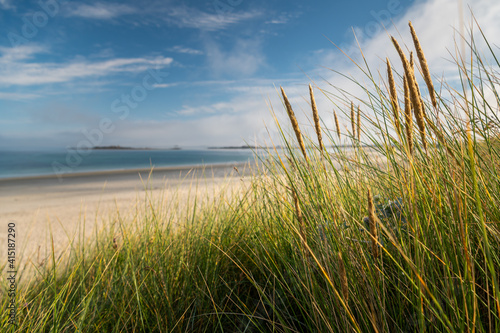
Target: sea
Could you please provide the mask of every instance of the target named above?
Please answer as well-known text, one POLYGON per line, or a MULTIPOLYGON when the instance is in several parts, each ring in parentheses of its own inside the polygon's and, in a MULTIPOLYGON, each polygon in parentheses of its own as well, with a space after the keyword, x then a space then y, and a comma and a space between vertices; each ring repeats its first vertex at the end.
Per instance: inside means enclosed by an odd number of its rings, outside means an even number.
POLYGON ((74 150, 19 151, 0 151, 0 178, 11 178, 67 174, 71 173, 92 172, 115 170, 122 170, 147 168, 191 166, 222 164, 241 163, 255 160, 254 153, 251 149, 192 149, 170 150, 148 150, 100 149, 98 150, 89 150, 79 153, 74 150))

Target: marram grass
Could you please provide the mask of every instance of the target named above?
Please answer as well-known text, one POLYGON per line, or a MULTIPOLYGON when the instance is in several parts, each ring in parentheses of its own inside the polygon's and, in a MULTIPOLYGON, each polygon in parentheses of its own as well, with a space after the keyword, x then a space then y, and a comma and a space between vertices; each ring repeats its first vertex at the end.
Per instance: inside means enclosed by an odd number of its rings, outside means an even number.
MULTIPOLYGON (((370 75, 362 80, 373 84, 364 96, 354 97, 363 107, 363 120, 358 127, 352 102, 332 92, 329 97, 339 105, 345 105, 345 119, 351 119, 353 148, 338 146, 340 129, 321 128, 324 152, 316 144, 304 145, 315 140, 301 132, 291 105, 283 89, 282 94, 294 133, 293 139, 281 131, 284 149, 266 157, 259 153, 260 165, 250 187, 239 195, 226 195, 195 205, 183 214, 161 201, 146 203, 142 217, 100 234, 93 248, 73 245, 71 258, 50 270, 40 272, 39 279, 19 294, 18 328, 13 329, 2 316, 0 331, 35 332, 500 332, 500 316, 498 274, 500 267, 500 154, 497 82, 499 63, 493 53, 482 56, 471 40, 472 68, 457 64, 457 70, 466 83, 462 92, 450 83, 438 90, 446 92, 446 98, 431 89, 439 103, 420 95, 413 67, 395 40, 403 70, 402 74, 394 70, 393 77, 399 103, 403 103, 405 135, 399 135, 394 127, 394 96, 379 87, 388 86, 370 75), (418 116, 428 114, 422 123, 418 116), (362 143, 356 140, 363 131, 362 143)), ((8 299, 2 295, 0 301, 4 314, 8 299)))
POLYGON ((414 66, 409 63, 413 63, 408 61, 402 49, 397 41, 394 37, 391 37, 393 43, 401 59, 404 68, 405 74, 406 79, 408 84, 412 105, 415 115, 416 120, 419 130, 423 147, 427 150, 427 141, 425 136, 424 105, 423 105, 413 67, 414 66))
POLYGON ((408 80, 407 82, 406 76, 403 76, 404 96, 405 124, 405 128, 406 140, 409 154, 413 156, 413 127, 412 106, 411 101, 409 93, 408 80))
POLYGON ((433 107, 436 108, 437 104, 434 87, 431 77, 430 73, 424 53, 421 46, 417 35, 410 21, 409 25, 417 56, 419 60, 423 75, 424 80, 428 88, 429 93, 433 107))
POLYGON ((355 113, 354 104, 351 100, 351 121, 352 133, 352 137, 355 138, 356 136, 356 122, 355 113))
POLYGON ((394 124, 395 128, 398 133, 400 132, 400 127, 399 112, 400 114, 396 87, 394 79, 390 62, 388 58, 386 58, 387 72, 388 81, 389 85, 389 91, 391 104, 393 112, 394 120, 394 124))
POLYGON ((336 129, 337 135, 340 141, 341 137, 341 134, 340 129, 339 122, 337 114, 335 110, 333 110, 334 118, 336 129))
POLYGON ((294 112, 286 94, 283 88, 281 87, 280 87, 284 103, 294 131, 301 150, 305 159, 307 159, 307 155, 305 145, 301 131, 299 127, 299 125, 294 112))
POLYGON ((322 133, 320 124, 320 120, 317 107, 315 100, 313 89, 311 85, 309 85, 309 89, 311 102, 311 106, 312 110, 315 129, 318 140, 320 151, 323 151, 324 149, 323 141, 322 137, 322 133))
POLYGON ((372 193, 370 189, 368 189, 367 193, 368 209, 369 231, 371 235, 372 254, 374 259, 376 259, 379 257, 378 238, 378 228, 379 220, 377 216, 373 197, 372 193))

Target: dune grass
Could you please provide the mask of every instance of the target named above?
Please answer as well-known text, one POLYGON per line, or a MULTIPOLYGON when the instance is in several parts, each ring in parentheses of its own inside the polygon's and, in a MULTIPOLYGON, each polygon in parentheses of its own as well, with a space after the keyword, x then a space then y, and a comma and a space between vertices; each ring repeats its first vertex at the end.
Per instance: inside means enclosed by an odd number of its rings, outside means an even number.
MULTIPOLYGON (((241 195, 216 197, 210 202, 193 202, 189 211, 181 217, 170 214, 162 202, 147 201, 144 207, 145 216, 130 226, 103 232, 93 248, 75 247, 65 269, 50 269, 19 296, 18 332, 447 332, 500 332, 500 299, 498 275, 500 266, 500 171, 498 69, 500 65, 493 51, 486 56, 481 56, 472 40, 468 65, 457 59, 457 70, 463 80, 461 89, 445 84, 436 92, 432 83, 426 82, 431 97, 420 90, 417 78, 431 79, 418 42, 416 47, 419 62, 412 65, 403 51, 393 62, 403 61, 404 72, 398 73, 388 62, 389 76, 380 80, 360 63, 370 87, 362 86, 365 96, 352 96, 340 89, 321 93, 345 108, 335 110, 336 129, 323 129, 315 115, 314 126, 322 141, 302 133, 283 89, 284 106, 291 119, 294 135, 286 131, 288 124, 277 124, 285 149, 261 158, 261 168, 252 181, 251 187, 241 195), (338 125, 337 111, 352 119, 352 132, 342 132, 338 125), (347 149, 337 145, 339 135, 354 148, 347 149), (182 226, 173 229, 173 223, 180 221, 182 226)), ((14 330, 2 316, 0 331, 14 330)), ((6 305, 6 298, 2 297, 2 310, 6 305)), ((316 108, 311 88, 312 107, 316 108)))

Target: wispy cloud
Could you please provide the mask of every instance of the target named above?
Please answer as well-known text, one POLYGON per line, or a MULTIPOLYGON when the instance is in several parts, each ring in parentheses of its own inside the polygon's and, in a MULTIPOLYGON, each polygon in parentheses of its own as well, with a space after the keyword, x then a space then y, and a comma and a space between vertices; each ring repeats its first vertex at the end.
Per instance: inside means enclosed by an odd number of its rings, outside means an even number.
POLYGON ((44 46, 36 44, 30 44, 28 45, 23 45, 15 47, 0 47, 0 65, 5 65, 10 63, 17 62, 24 60, 31 59, 37 54, 47 53, 48 49, 44 46))
POLYGON ((14 48, 0 48, 0 84, 7 86, 11 86, 15 85, 24 86, 67 82, 79 79, 93 77, 102 77, 122 73, 131 73, 144 71, 150 68, 157 67, 168 67, 174 60, 168 57, 136 58, 117 58, 105 60, 93 61, 84 58, 63 63, 45 62, 40 62, 32 61, 35 55, 47 51, 46 49, 40 46, 22 46, 14 48))
POLYGON ((167 49, 167 51, 185 54, 196 55, 203 55, 204 53, 200 50, 194 49, 187 47, 177 45, 173 47, 167 49))
POLYGON ((281 17, 283 18, 271 19, 272 20, 265 22, 268 24, 284 24, 288 22, 288 20, 289 19, 281 17))
POLYGON ((282 13, 278 15, 276 15, 271 19, 265 22, 267 24, 277 24, 275 25, 281 24, 285 24, 294 19, 298 18, 301 14, 300 12, 295 12, 297 13, 282 13))
POLYGON ((177 86, 180 84, 178 83, 164 83, 160 84, 152 84, 153 88, 168 88, 172 87, 177 86))
POLYGON ((262 13, 256 10, 237 12, 237 11, 225 13, 223 16, 216 13, 210 13, 202 11, 198 9, 185 6, 179 6, 177 7, 164 8, 167 15, 163 18, 168 22, 182 28, 193 28, 205 31, 215 31, 224 29, 232 25, 260 17, 262 13))
MULTIPOLYGON (((74 3, 69 3, 65 15, 69 17, 78 17, 97 20, 109 20, 128 15, 134 14, 134 24, 142 24, 154 22, 155 25, 160 21, 181 28, 187 28, 198 29, 202 31, 216 31, 225 29, 232 25, 251 20, 263 16, 263 13, 257 10, 236 11, 238 10, 221 13, 204 11, 187 5, 161 1, 144 3, 144 6, 134 6, 127 4, 99 2, 92 4, 87 4, 78 2, 74 3)), ((279 19, 281 20, 289 19, 284 16, 279 19)))
POLYGON ((25 101, 27 100, 39 98, 42 96, 38 94, 29 93, 25 93, 7 92, 0 92, 0 99, 3 100, 25 101))
POLYGON ((138 10, 128 5, 116 3, 106 3, 99 2, 89 5, 90 4, 77 3, 71 3, 66 13, 66 16, 73 17, 78 17, 90 19, 103 20, 107 20, 126 15, 132 14, 138 12, 138 10))
POLYGON ((190 106, 184 105, 181 110, 175 111, 178 115, 187 116, 198 115, 217 114, 230 113, 234 113, 235 110, 233 105, 227 102, 220 102, 209 105, 195 106, 190 106))

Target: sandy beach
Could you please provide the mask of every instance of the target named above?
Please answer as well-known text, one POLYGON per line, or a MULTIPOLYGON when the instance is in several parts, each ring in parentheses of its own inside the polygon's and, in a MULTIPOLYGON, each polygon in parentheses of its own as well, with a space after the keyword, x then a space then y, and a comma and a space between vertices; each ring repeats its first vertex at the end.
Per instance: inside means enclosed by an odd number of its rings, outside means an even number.
MULTIPOLYGON (((54 176, 48 176, 8 179, 0 179, 0 244, 7 244, 7 224, 13 222, 16 226, 17 267, 41 265, 50 258, 52 251, 52 240, 57 257, 63 255, 71 242, 81 240, 82 234, 88 240, 105 224, 116 220, 118 215, 125 221, 136 212, 136 208, 145 202, 146 195, 150 199, 177 200, 181 205, 194 195, 213 196, 223 188, 237 189, 244 179, 246 164, 226 164, 201 167, 181 167, 129 170, 97 172, 66 175, 60 180, 54 176), (239 175, 235 170, 235 165, 240 171, 239 175)), ((1 265, 5 262, 7 248, 3 245, 0 249, 1 265)))

